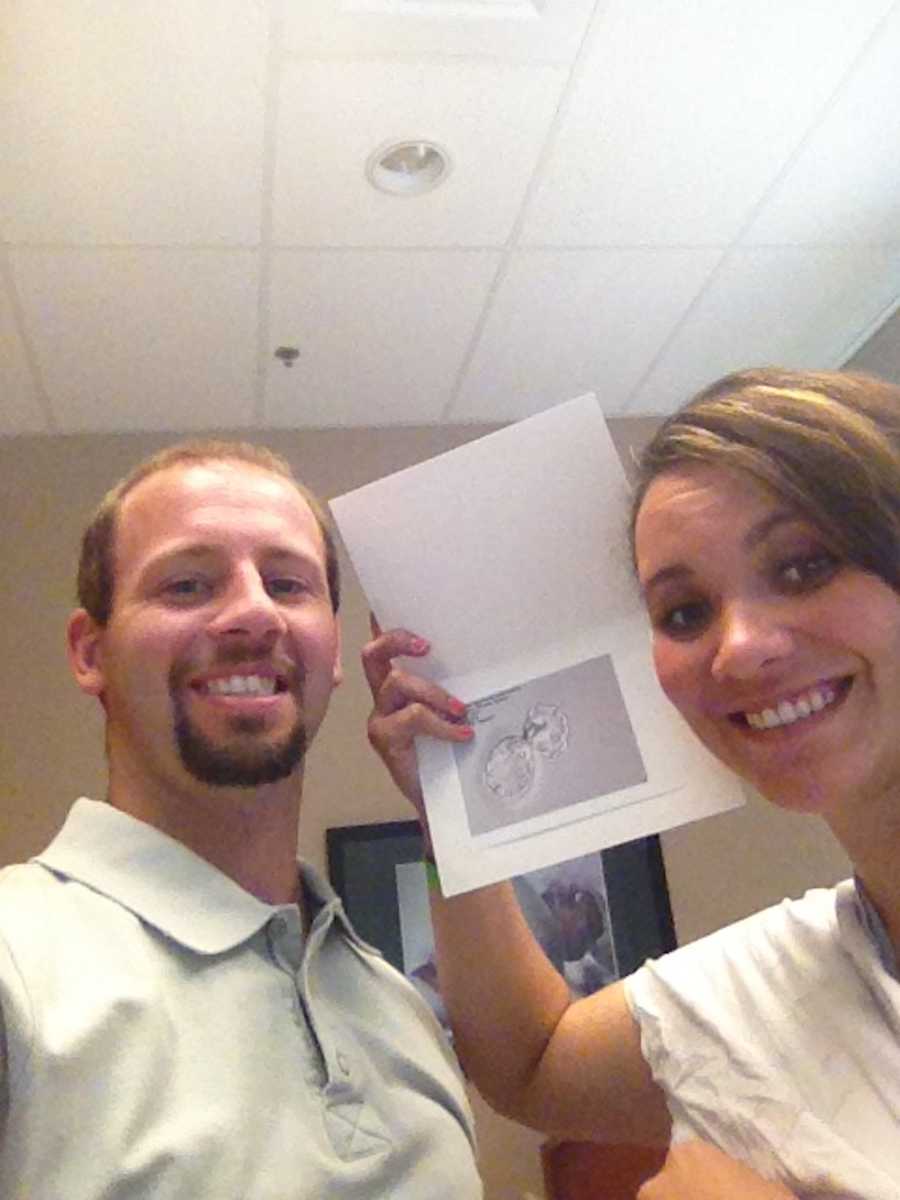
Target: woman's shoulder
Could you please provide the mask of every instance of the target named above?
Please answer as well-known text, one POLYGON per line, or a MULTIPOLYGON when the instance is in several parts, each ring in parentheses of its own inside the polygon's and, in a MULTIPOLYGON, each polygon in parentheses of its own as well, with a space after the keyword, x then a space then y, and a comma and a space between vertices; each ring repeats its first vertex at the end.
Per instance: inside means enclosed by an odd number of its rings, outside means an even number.
POLYGON ((678 990, 683 986, 693 997, 702 994, 703 981, 718 989, 724 987, 741 992, 752 986, 769 987, 776 979, 782 996, 793 980, 798 988, 808 989, 812 977, 821 978, 839 968, 842 955, 838 911, 846 902, 846 888, 854 889, 851 880, 833 887, 812 889, 799 898, 788 898, 681 947, 660 959, 648 962, 629 980, 629 994, 634 997, 652 979, 669 988, 678 990))

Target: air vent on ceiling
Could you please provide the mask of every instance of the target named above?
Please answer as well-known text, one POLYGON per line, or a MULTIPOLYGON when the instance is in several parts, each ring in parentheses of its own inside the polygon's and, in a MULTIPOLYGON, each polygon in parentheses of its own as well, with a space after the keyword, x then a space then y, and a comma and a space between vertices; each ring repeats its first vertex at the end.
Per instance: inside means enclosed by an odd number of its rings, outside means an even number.
POLYGON ((549 0, 341 0, 340 10, 350 13, 373 13, 405 16, 473 19, 471 18, 530 20, 538 18, 549 0))

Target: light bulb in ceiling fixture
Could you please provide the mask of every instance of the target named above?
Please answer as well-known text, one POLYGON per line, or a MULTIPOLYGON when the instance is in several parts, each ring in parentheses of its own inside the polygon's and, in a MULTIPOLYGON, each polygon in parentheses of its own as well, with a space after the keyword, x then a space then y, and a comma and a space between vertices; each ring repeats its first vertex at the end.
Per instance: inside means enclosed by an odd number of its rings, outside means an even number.
POLYGON ((366 166, 366 174, 373 186, 389 194, 404 196, 420 195, 433 189, 446 178, 450 170, 450 160, 446 152, 434 143, 423 140, 410 140, 385 144, 371 155, 366 166))

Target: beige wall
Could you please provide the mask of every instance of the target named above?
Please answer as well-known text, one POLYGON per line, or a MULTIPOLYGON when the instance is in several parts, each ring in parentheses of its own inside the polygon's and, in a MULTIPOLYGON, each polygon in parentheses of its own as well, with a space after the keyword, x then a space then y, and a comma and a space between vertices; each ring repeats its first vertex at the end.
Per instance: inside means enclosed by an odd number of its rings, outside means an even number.
MULTIPOLYGON (((63 626, 73 599, 74 572, 81 529, 102 492, 140 457, 172 439, 147 435, 0 440, 0 523, 3 565, 0 603, 3 734, 0 744, 0 865, 35 853, 52 836, 76 794, 103 795, 102 726, 96 704, 80 695, 68 676, 63 647, 63 626)), ((812 820, 776 812, 754 797, 744 809, 664 835, 664 850, 678 937, 687 941, 808 885, 833 882, 847 872, 846 861, 825 830, 812 820)), ((363 732, 368 703, 357 652, 367 634, 367 608, 347 564, 344 616, 346 678, 309 762, 301 833, 304 855, 323 868, 325 827, 408 818, 411 814, 368 748, 363 732)), ((287 454, 301 477, 322 495, 335 495, 475 437, 484 430, 464 426, 453 430, 415 429, 266 434, 257 438, 287 454)), ((537 1135, 495 1117, 479 1103, 477 1109, 488 1200, 519 1200, 528 1192, 542 1196, 537 1135)), ((620 420, 611 424, 620 449, 647 436, 649 422, 620 420)))

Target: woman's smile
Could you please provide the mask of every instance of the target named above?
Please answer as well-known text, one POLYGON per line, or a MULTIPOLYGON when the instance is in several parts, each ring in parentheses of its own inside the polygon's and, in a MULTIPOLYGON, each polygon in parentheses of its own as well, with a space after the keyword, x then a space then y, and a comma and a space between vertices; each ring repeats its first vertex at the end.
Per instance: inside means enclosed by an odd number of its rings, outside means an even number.
POLYGON ((900 707, 900 598, 882 579, 836 557, 817 528, 751 477, 719 467, 695 464, 664 472, 648 489, 636 523, 637 564, 653 628, 655 664, 662 688, 706 746, 771 800, 793 807, 840 805, 863 796, 894 770, 900 773, 900 740, 896 732, 896 714, 900 707))

